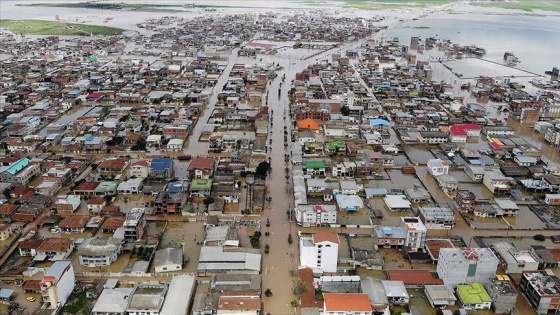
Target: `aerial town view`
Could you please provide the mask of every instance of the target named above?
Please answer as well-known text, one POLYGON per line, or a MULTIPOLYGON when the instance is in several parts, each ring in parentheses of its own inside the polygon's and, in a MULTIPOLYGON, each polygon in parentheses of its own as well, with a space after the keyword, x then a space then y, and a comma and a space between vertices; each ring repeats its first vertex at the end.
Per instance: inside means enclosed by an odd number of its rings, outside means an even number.
POLYGON ((169 0, 0 0, 0 315, 499 315, 560 314, 560 9, 560 0, 169 0))

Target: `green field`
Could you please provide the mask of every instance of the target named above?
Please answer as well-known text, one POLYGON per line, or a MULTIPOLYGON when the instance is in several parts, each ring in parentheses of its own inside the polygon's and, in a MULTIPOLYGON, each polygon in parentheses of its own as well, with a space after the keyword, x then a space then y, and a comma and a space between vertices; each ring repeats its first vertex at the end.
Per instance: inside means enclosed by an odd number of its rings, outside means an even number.
POLYGON ((493 7, 507 9, 512 9, 528 11, 540 10, 541 11, 553 11, 560 12, 560 0, 517 0, 514 2, 503 2, 481 3, 473 3, 472 5, 484 7, 493 7))
POLYGON ((4 28, 16 34, 33 35, 76 35, 89 36, 90 34, 97 35, 120 35, 125 30, 117 28, 102 26, 59 22, 55 21, 37 20, 0 20, 0 28, 4 28))

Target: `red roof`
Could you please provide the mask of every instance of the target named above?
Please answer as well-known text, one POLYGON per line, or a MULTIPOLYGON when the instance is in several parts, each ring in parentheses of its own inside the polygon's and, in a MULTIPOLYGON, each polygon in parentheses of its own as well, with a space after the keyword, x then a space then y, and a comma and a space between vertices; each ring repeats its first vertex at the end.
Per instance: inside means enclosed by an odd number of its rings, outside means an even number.
POLYGON ((323 231, 325 232, 321 232, 313 234, 313 239, 314 243, 318 243, 322 242, 327 241, 334 243, 339 244, 339 239, 337 235, 335 233, 331 232, 323 231))
POLYGON ((215 160, 212 158, 200 157, 196 157, 190 164, 188 168, 189 172, 197 169, 213 169, 215 164, 215 160))
POLYGON ((432 285, 443 284, 443 280, 437 278, 428 270, 387 270, 388 280, 392 280, 403 281, 405 285, 432 285))
POLYGON ((467 131, 472 130, 481 130, 480 126, 476 124, 471 124, 468 123, 464 124, 454 124, 450 126, 450 130, 453 135, 460 136, 465 136, 467 135, 467 131))
POLYGON ((440 250, 443 248, 452 248, 454 247, 451 241, 443 239, 432 239, 430 240, 426 240, 425 245, 427 248, 429 252, 434 259, 438 259, 440 250))
POLYGON ((300 303, 302 308, 315 307, 322 307, 322 303, 316 299, 316 292, 313 283, 313 272, 311 268, 304 268, 298 270, 298 275, 301 280, 307 285, 308 290, 300 296, 300 303))
POLYGON ((493 149, 497 150, 501 150, 504 148, 501 145, 494 141, 490 141, 489 144, 493 149))
POLYGON ((4 204, 0 206, 0 215, 10 215, 20 206, 16 205, 8 204, 4 204))
POLYGON ((324 299, 325 310, 330 312, 339 311, 343 312, 351 311, 358 312, 356 311, 370 312, 374 310, 369 299, 368 295, 364 293, 323 293, 324 299))

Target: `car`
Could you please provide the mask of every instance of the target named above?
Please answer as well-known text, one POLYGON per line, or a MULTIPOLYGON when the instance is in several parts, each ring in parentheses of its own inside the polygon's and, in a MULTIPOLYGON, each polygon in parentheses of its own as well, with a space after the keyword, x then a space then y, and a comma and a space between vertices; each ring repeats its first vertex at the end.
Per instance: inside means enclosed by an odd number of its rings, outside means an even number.
POLYGON ((36 298, 34 297, 27 297, 26 300, 32 302, 36 301, 36 298))

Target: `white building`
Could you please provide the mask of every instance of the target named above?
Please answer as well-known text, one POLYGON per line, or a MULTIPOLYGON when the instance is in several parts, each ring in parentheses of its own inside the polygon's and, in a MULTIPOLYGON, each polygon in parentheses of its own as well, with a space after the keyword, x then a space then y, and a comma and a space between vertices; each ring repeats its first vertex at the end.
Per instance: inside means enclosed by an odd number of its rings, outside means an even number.
POLYGON ((448 161, 444 161, 440 159, 431 159, 427 162, 428 172, 434 177, 447 174, 449 173, 449 169, 452 163, 448 161))
POLYGON ((142 192, 143 188, 143 183, 144 179, 142 178, 131 178, 126 181, 121 182, 117 187, 117 192, 120 194, 137 194, 142 192))
POLYGON ((168 289, 168 286, 164 284, 147 284, 143 283, 135 287, 128 299, 128 304, 125 311, 127 315, 159 315, 168 289))
POLYGON ((489 283, 491 278, 495 277, 498 264, 498 260, 490 249, 484 248, 442 248, 439 254, 437 268, 438 277, 443 280, 445 284, 455 287, 459 284, 468 284, 478 282, 485 284, 489 283))
POLYGON ((125 315, 125 310, 128 303, 128 299, 131 293, 135 289, 131 288, 105 288, 100 295, 97 300, 92 310, 92 315, 125 315))
POLYGON ((514 273, 521 273, 524 271, 533 271, 539 269, 539 263, 538 258, 533 256, 532 252, 528 251, 522 251, 517 248, 513 243, 503 242, 498 242, 491 245, 491 248, 496 255, 500 263, 504 270, 507 274, 514 273))
POLYGON ((324 293, 323 315, 371 315, 373 312, 373 308, 370 300, 367 294, 363 293, 324 293))
POLYGON ((182 139, 170 139, 167 145, 167 151, 181 151, 183 148, 184 140, 182 139))
POLYGON ((149 176, 150 170, 150 162, 148 161, 138 161, 133 163, 132 163, 129 168, 128 175, 130 177, 142 178, 146 178, 149 176))
POLYGON ((173 271, 178 271, 182 270, 183 264, 183 250, 179 248, 164 248, 166 249, 157 250, 155 253, 153 265, 157 273, 173 271))
POLYGON ((332 205, 298 205, 295 210, 296 221, 298 225, 306 227, 312 226, 336 224, 337 220, 337 210, 336 206, 332 205))
POLYGON ((39 285, 40 285, 41 293, 43 299, 48 306, 49 309, 55 309, 64 305, 75 287, 75 277, 72 262, 67 260, 61 260, 56 262, 44 272, 43 278, 39 285))
POLYGON ((325 272, 337 272, 339 238, 337 234, 330 232, 319 232, 321 233, 316 233, 311 237, 300 237, 300 266, 309 267, 315 269, 319 269, 325 272))
POLYGON ((402 217, 400 226, 406 230, 405 247, 406 250, 416 252, 424 247, 426 238, 427 230, 420 218, 414 217, 402 217))
POLYGON ((78 249, 78 253, 80 265, 90 267, 108 266, 117 260, 120 253, 121 253, 123 240, 118 238, 108 237, 93 237, 91 238, 86 238, 82 244, 81 243, 78 249))

